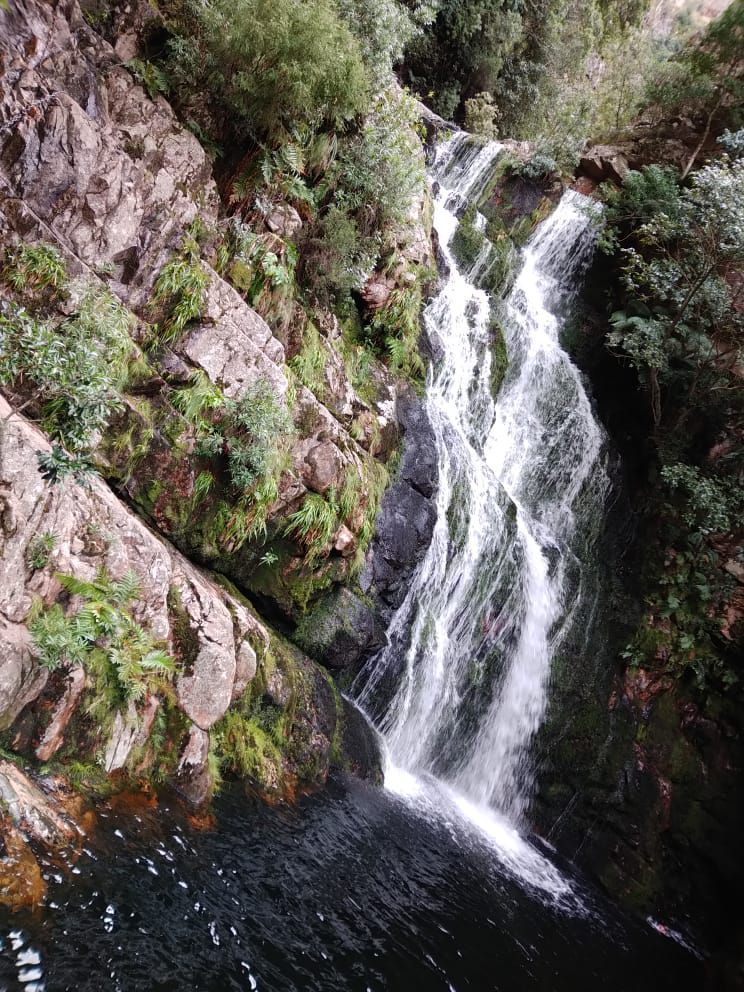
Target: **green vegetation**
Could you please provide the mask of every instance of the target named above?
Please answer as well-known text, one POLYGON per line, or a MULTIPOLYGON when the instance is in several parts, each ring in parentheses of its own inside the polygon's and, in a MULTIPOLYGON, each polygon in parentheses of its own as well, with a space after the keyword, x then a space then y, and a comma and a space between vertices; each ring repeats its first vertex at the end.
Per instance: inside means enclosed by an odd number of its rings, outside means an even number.
POLYGON ((461 270, 467 272, 474 264, 485 242, 485 234, 476 226, 477 208, 472 204, 465 212, 459 222, 450 246, 452 252, 461 270))
POLYGON ((419 348, 421 329, 422 291, 418 285, 409 289, 394 289, 387 304, 375 313, 370 325, 369 337, 377 345, 382 342, 391 368, 413 380, 421 381, 425 368, 419 348))
POLYGON ((157 640, 134 619, 132 605, 140 591, 139 579, 131 572, 119 580, 114 580, 102 568, 92 581, 79 580, 69 575, 57 575, 64 593, 79 600, 80 604, 73 612, 66 612, 58 602, 48 609, 37 601, 27 621, 40 664, 52 671, 62 665, 82 665, 95 682, 97 695, 103 697, 109 711, 129 702, 140 702, 148 692, 162 690, 174 674, 174 661, 157 640))
POLYGON ((498 116, 498 109, 495 105, 493 95, 488 92, 482 92, 464 101, 465 113, 464 126, 467 131, 485 140, 495 140, 498 136, 497 120, 498 116))
POLYGON ((0 278, 19 294, 28 294, 33 297, 42 296, 49 292, 56 294, 64 287, 67 277, 65 264, 59 251, 52 246, 43 244, 36 245, 22 244, 5 249, 4 261, 0 270, 0 278))
POLYGON ((314 0, 300 5, 289 0, 216 0, 208 5, 165 5, 171 35, 164 68, 179 112, 194 119, 204 130, 221 141, 225 135, 238 140, 251 136, 279 145, 293 127, 304 126, 316 130, 326 127, 338 127, 364 110, 368 96, 368 83, 359 45, 330 0, 314 0))
POLYGON ((119 405, 119 389, 128 377, 128 360, 134 348, 130 335, 131 315, 107 290, 95 287, 85 289, 76 314, 59 323, 38 319, 16 304, 0 302, 0 384, 8 387, 21 398, 17 411, 27 408, 40 411, 43 427, 73 454, 88 451, 97 434, 104 429, 112 413, 119 405))
POLYGON ((312 322, 308 322, 304 330, 301 349, 290 361, 290 366, 302 384, 322 400, 325 388, 324 372, 328 359, 326 351, 317 328, 312 322))
POLYGON ((206 457, 223 456, 227 461, 231 483, 238 492, 254 489, 259 483, 274 475, 290 442, 293 430, 290 412, 277 398, 273 388, 266 380, 258 379, 244 394, 240 400, 225 399, 213 414, 213 421, 202 425, 198 440, 198 453, 206 457))
POLYGON ((492 317, 489 329, 490 333, 491 364, 490 383, 492 397, 496 400, 502 385, 508 369, 508 356, 504 334, 500 320, 496 317, 492 317))
POLYGON ((339 508, 335 491, 331 488, 325 497, 315 493, 309 493, 299 508, 286 520, 285 533, 300 540, 306 550, 305 563, 311 567, 327 549, 339 523, 339 508))
POLYGON ((162 341, 171 342, 179 339, 187 325, 201 317, 208 278, 199 260, 199 245, 193 237, 187 235, 180 250, 166 264, 158 277, 154 290, 153 303, 163 308, 166 314, 161 327, 162 341))
POLYGON ((387 91, 377 97, 361 128, 343 142, 323 181, 324 207, 314 234, 305 245, 302 271, 314 293, 323 301, 333 300, 338 304, 346 303, 350 290, 360 290, 383 254, 385 233, 404 222, 415 197, 422 196, 425 186, 424 164, 418 128, 418 114, 413 100, 408 95, 387 91))
POLYGON ((29 544, 26 553, 26 562, 28 566, 32 571, 37 571, 45 567, 48 563, 51 556, 57 545, 57 538, 55 534, 50 532, 45 532, 35 536, 29 544))
POLYGON ((729 628, 729 605, 735 584, 730 573, 743 556, 738 522, 744 510, 741 450, 731 441, 742 414, 742 393, 738 369, 744 325, 740 305, 740 280, 734 275, 744 263, 744 160, 732 160, 725 154, 691 175, 686 185, 673 169, 650 166, 628 175, 622 189, 609 193, 603 244, 618 274, 610 290, 612 329, 607 337, 610 349, 633 367, 648 408, 649 432, 659 475, 649 498, 648 514, 654 522, 656 552, 648 558, 646 618, 625 656, 638 663, 661 663, 680 675, 691 671, 699 688, 728 687, 741 678, 732 658, 736 636, 729 628))

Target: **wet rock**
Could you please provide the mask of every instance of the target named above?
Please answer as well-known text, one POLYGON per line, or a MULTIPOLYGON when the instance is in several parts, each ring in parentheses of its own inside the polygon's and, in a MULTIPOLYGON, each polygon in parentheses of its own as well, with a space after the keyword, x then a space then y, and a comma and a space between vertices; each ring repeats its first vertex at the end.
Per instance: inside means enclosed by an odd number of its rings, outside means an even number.
POLYGON ((358 777, 376 784, 383 784, 382 757, 378 734, 361 711, 348 700, 343 698, 343 725, 342 747, 347 769, 358 777))
POLYGON ((13 823, 29 837, 49 847, 59 848, 72 841, 78 834, 78 828, 66 814, 54 797, 46 794, 23 772, 15 765, 0 758, 0 801, 13 823))
POLYGON ((385 630, 369 605, 348 589, 341 587, 326 596, 305 617, 298 628, 297 637, 304 649, 315 658, 333 670, 347 669, 355 666, 361 657, 366 657, 385 645, 385 630))
POLYGON ((408 392, 399 397, 397 412, 404 434, 403 450, 398 480, 385 492, 376 524, 376 530, 360 580, 361 591, 371 595, 377 603, 382 618, 386 622, 404 598, 411 575, 428 548, 436 521, 435 495, 438 476, 438 466, 435 436, 424 407, 413 392, 408 392))
POLYGON ((194 724, 189 731, 179 759, 175 787, 192 805, 201 806, 209 797, 213 785, 208 766, 209 744, 209 735, 194 724))
POLYGON ((34 909, 43 903, 47 890, 46 884, 42 876, 40 866, 23 835, 8 817, 0 809, 0 905, 14 911, 21 909, 34 909))
POLYGON ((131 701, 126 712, 118 711, 115 715, 111 735, 104 754, 103 765, 106 772, 110 773, 125 768, 135 747, 144 747, 148 739, 160 704, 158 697, 150 696, 140 712, 131 701))
POLYGON ((76 708, 85 686, 85 674, 82 666, 74 666, 65 673, 66 687, 58 699, 50 720, 35 750, 36 758, 42 762, 47 762, 59 749, 62 745, 65 731, 76 708))

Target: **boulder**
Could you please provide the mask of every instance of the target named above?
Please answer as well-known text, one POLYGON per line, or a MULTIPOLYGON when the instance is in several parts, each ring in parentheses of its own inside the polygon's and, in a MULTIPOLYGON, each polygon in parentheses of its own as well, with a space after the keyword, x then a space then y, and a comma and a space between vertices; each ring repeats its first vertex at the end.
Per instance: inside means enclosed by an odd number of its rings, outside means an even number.
POLYGON ((580 172, 596 182, 609 181, 620 185, 629 169, 628 161, 623 152, 613 146, 603 145, 595 145, 582 154, 578 168, 580 172))
POLYGON ((302 477, 306 486, 317 493, 324 494, 333 486, 338 491, 343 481, 346 462, 338 447, 330 441, 324 441, 314 445, 305 455, 302 470, 302 477))
POLYGON ((280 204, 273 207, 266 217, 266 224, 269 229, 280 237, 287 239, 292 238, 303 226, 302 220, 299 214, 295 208, 288 204, 280 204))

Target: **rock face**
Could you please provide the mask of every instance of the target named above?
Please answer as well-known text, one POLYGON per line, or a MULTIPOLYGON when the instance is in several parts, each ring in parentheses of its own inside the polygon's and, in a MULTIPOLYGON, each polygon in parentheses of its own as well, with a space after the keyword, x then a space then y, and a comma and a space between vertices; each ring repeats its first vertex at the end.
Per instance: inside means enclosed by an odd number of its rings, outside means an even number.
MULTIPOLYGON (((323 782, 334 762, 377 780, 381 765, 374 735, 342 701, 327 673, 263 622, 242 593, 251 592, 293 624, 320 593, 330 590, 341 611, 322 659, 332 667, 359 652, 345 616, 368 652, 383 641, 380 618, 395 599, 393 568, 413 568, 433 526, 425 422, 382 363, 374 362, 360 397, 339 344, 339 324, 329 313, 314 314, 318 346, 326 356, 320 383, 299 375, 286 361, 301 352, 310 318, 305 312, 264 319, 247 301, 246 287, 218 262, 217 243, 228 243, 209 157, 162 97, 152 100, 122 64, 136 53, 137 37, 152 15, 145 4, 121 5, 112 15, 113 47, 86 22, 76 0, 16 0, 0 6, 0 243, 50 245, 61 255, 69 282, 110 292, 130 312, 133 377, 91 456, 102 474, 83 486, 70 479, 54 485, 40 473, 36 453, 50 450, 44 435, 0 399, 0 729, 3 743, 28 760, 63 768, 71 760, 116 782, 166 779, 195 804, 209 797, 214 759, 267 792, 284 793, 323 782), (83 603, 58 578, 121 580, 132 572, 139 582, 130 618, 175 661, 169 684, 149 685, 136 697, 109 698, 85 662, 43 666, 29 628, 35 609, 72 617, 83 603), (228 477, 228 444, 216 456, 201 455, 197 429, 177 401, 196 381, 227 407, 261 385, 293 422, 275 489, 249 539, 245 494, 228 477), (402 473, 380 516, 377 577, 368 582, 373 608, 344 587, 361 563, 382 487, 383 463, 394 452, 401 428, 407 436, 402 473), (171 315, 156 286, 166 266, 187 251, 203 288, 195 316, 177 333, 164 333, 171 315), (287 523, 308 502, 322 497, 337 516, 315 558, 287 523), (39 537, 52 539, 47 562, 39 565, 28 551, 39 537), (403 513, 415 512, 415 537, 404 536, 403 513), (220 579, 196 566, 217 567, 220 579)), ((432 264, 425 198, 391 239, 399 259, 394 285, 406 286, 432 264)), ((304 222, 291 205, 279 204, 265 215, 265 234, 280 253, 304 222)), ((73 302, 63 294, 44 301, 40 317, 57 324, 70 315, 73 302)), ((29 398, 17 382, 7 394, 16 407, 29 398)), ((18 828, 5 816, 2 827, 11 849, 18 828)), ((30 305, 0 278, 1 295, 30 305)))
POLYGON ((28 843, 29 839, 42 848, 58 853, 63 850, 74 857, 75 850, 83 838, 82 830, 67 813, 58 791, 52 784, 43 790, 15 765, 0 759, 0 904, 14 910, 22 908, 35 908, 42 903, 46 894, 46 885, 38 862, 28 843))
POLYGON ((435 436, 424 407, 416 397, 410 393, 398 401, 398 417, 404 431, 404 443, 398 478, 384 496, 375 534, 360 582, 363 591, 372 595, 383 619, 387 621, 395 609, 402 603, 410 577, 429 546, 436 521, 435 493, 438 480, 438 463, 435 436))
POLYGON ((320 659, 332 669, 354 672, 386 643, 385 631, 391 616, 404 599, 410 578, 429 546, 437 516, 435 498, 438 475, 438 465, 435 436, 424 407, 414 393, 408 392, 399 397, 396 416, 404 431, 403 450, 397 479, 385 492, 376 522, 375 531, 359 581, 359 590, 340 589, 322 598, 302 620, 297 632, 299 642, 314 657, 320 659))
MULTIPOLYGON (((140 321, 137 335, 163 315, 154 302, 154 286, 163 268, 189 239, 192 222, 220 237, 219 200, 207 156, 162 98, 152 101, 121 64, 115 50, 85 23, 75 0, 48 5, 32 0, 21 0, 0 12, 0 55, 3 73, 0 94, 0 237, 7 242, 47 242, 62 252, 69 274, 107 285, 140 321)), ((156 416, 148 418, 135 396, 108 433, 97 455, 107 476, 115 480, 140 512, 180 549, 206 565, 216 565, 242 587, 266 594, 265 583, 254 575, 266 550, 262 539, 244 544, 238 555, 234 538, 222 536, 225 505, 239 517, 241 496, 213 467, 193 456, 194 432, 171 404, 174 386, 187 386, 195 374, 204 373, 226 399, 239 400, 260 383, 268 387, 278 403, 292 408, 296 436, 291 450, 291 465, 280 480, 278 498, 267 509, 268 536, 281 538, 285 552, 284 522, 313 493, 340 492, 349 476, 358 476, 361 500, 374 468, 369 459, 390 456, 398 434, 382 406, 395 404, 396 386, 391 376, 380 372, 375 403, 363 401, 350 384, 343 360, 332 344, 336 321, 320 322, 320 340, 327 358, 318 396, 294 380, 285 363, 286 349, 267 322, 211 266, 208 250, 198 263, 205 283, 199 317, 165 348, 149 350, 148 401, 156 416), (209 468, 218 481, 196 511, 191 503, 199 474, 209 468), (120 438, 136 434, 152 438, 135 466, 120 438)), ((279 577, 280 590, 267 592, 293 617, 312 586, 344 581, 351 571, 351 553, 365 520, 363 512, 340 522, 353 534, 336 549, 336 529, 309 580, 306 567, 289 569, 279 577)), ((398 237, 402 265, 426 266, 430 248, 423 225, 413 221, 398 237)), ((297 234, 299 217, 291 206, 279 205, 265 218, 275 240, 297 234)), ((301 563, 306 549, 295 541, 289 557, 301 563)), ((121 24, 125 34, 143 19, 133 16, 121 24)))
MULTIPOLYGON (((258 713, 264 695, 254 684, 270 665, 276 679, 294 679, 287 666, 280 675, 273 660, 277 639, 242 598, 224 589, 163 541, 117 499, 103 481, 95 479, 82 486, 70 480, 54 485, 42 477, 35 453, 49 450, 49 444, 38 430, 18 416, 0 398, 0 491, 3 495, 3 526, 0 537, 0 678, 6 691, 0 701, 0 716, 7 740, 23 753, 47 762, 67 749, 79 760, 99 761, 106 773, 144 771, 160 758, 150 736, 159 713, 173 729, 167 744, 177 765, 173 781, 192 801, 203 801, 210 789, 208 762, 211 733, 231 706, 242 703, 247 692, 258 713), (27 623, 34 603, 67 603, 57 576, 63 574, 90 581, 103 568, 112 579, 135 573, 140 587, 134 607, 137 622, 166 645, 178 661, 173 700, 149 691, 143 701, 109 709, 109 718, 94 726, 82 714, 98 698, 92 677, 79 665, 48 671, 39 666, 27 623), (53 548, 44 567, 29 566, 29 547, 39 534, 53 535, 53 548)), ((292 744, 292 758, 277 770, 277 788, 284 773, 293 781, 322 782, 331 763, 333 742, 343 723, 335 697, 322 675, 313 675, 314 664, 298 655, 290 660, 306 672, 305 709, 297 707, 291 692, 274 694, 269 705, 293 711, 287 731, 292 744)))
POLYGON ((627 174, 629 167, 627 159, 620 149, 605 145, 595 145, 586 151, 581 157, 579 163, 579 171, 590 179, 599 182, 608 180, 620 184, 627 174))

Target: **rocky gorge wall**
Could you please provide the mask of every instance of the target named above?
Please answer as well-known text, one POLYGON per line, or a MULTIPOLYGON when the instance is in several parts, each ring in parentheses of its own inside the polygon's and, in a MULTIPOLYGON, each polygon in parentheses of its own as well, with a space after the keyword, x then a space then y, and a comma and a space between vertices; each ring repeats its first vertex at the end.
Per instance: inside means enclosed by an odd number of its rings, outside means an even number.
MULTIPOLYGON (((91 298, 102 301, 126 323, 126 369, 113 415, 86 456, 98 474, 57 478, 44 468, 59 450, 31 420, 45 420, 32 380, 16 376, 0 398, 0 727, 8 775, 0 771, 0 806, 10 878, 20 831, 48 846, 58 842, 27 827, 46 792, 53 816, 65 816, 49 778, 40 791, 13 762, 71 780, 78 791, 170 785, 196 804, 207 800, 221 774, 237 774, 269 797, 320 784, 334 765, 379 781, 379 757, 373 733, 338 691, 326 669, 354 668, 384 640, 384 625, 432 534, 436 477, 430 428, 414 389, 377 361, 365 373, 362 394, 352 381, 337 319, 316 307, 309 313, 291 299, 271 325, 249 304, 234 261, 225 259, 229 227, 208 156, 161 96, 152 100, 121 62, 135 53, 141 17, 128 8, 116 49, 88 24, 75 0, 50 3, 20 0, 0 12, 0 237, 5 251, 0 289, 3 320, 38 320, 62 336, 91 298), (279 425, 267 443, 282 450, 263 498, 246 499, 229 472, 237 434, 223 438, 220 450, 205 454, 205 424, 221 428, 229 410, 258 408, 264 402, 279 425), (20 286, 7 277, 8 263, 24 245, 51 250, 65 273, 58 287, 20 286), (187 290, 163 291, 163 274, 187 271, 198 288, 195 306, 182 326, 176 319, 187 290), (292 362, 310 340, 323 359, 310 389, 292 362), (319 513, 322 524, 304 531, 297 522, 309 510, 319 513), (398 471, 385 467, 402 447, 398 471), (81 655, 69 661, 70 637, 81 655)), ((393 275, 375 277, 388 297, 400 281, 428 278, 433 255, 425 194, 394 236, 398 265, 393 275)), ((265 236, 282 258, 303 221, 289 205, 265 218, 265 236)), ((36 901, 39 886, 30 885, 18 898, 36 901)))

